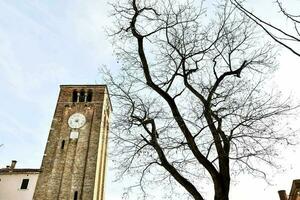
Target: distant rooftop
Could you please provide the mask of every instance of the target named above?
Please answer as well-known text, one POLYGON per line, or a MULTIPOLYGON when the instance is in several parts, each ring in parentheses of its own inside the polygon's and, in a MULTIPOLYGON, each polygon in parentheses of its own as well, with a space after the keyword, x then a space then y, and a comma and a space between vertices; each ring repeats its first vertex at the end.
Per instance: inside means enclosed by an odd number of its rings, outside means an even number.
POLYGON ((299 200, 300 198, 300 179, 297 179, 293 180, 292 186, 289 194, 290 195, 287 195, 285 190, 282 190, 278 191, 280 199, 281 200, 299 200))
POLYGON ((12 174, 16 174, 31 173, 38 173, 42 171, 40 169, 24 168, 15 168, 17 162, 16 160, 12 160, 11 165, 6 166, 6 168, 1 168, 0 171, 0 175, 12 174))
POLYGON ((10 174, 21 173, 19 174, 24 173, 38 173, 42 171, 39 169, 26 168, 14 169, 13 170, 9 168, 3 168, 1 169, 0 170, 0 175, 7 174, 9 174, 12 173, 10 174))

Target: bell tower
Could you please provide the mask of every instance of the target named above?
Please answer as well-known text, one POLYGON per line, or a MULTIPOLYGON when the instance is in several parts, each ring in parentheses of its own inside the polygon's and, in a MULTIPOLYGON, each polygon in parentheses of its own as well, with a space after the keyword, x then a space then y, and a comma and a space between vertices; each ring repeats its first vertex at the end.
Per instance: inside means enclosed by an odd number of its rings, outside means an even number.
POLYGON ((103 200, 104 196, 104 185, 107 147, 109 120, 111 110, 111 106, 106 85, 61 85, 58 99, 52 123, 49 134, 43 159, 41 167, 41 172, 38 179, 33 199, 36 200, 103 200))

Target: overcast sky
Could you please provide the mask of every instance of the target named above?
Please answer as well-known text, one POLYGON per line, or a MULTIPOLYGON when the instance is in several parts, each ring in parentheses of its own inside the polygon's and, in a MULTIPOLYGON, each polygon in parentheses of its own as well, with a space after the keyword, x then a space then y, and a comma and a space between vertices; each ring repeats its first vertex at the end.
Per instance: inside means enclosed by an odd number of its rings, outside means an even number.
MULTIPOLYGON (((98 69, 101 65, 106 65, 113 70, 117 68, 114 59, 111 46, 107 39, 103 28, 108 25, 108 7, 103 0, 42 0, 0 0, 0 123, 0 144, 5 144, 0 149, 0 167, 6 166, 13 159, 18 160, 17 167, 39 168, 56 102, 60 84, 87 84, 102 83, 98 69)), ((268 185, 263 181, 247 176, 243 176, 232 185, 231 200, 251 200, 255 199, 274 200, 278 199, 277 190, 282 189, 289 190, 293 179, 300 178, 299 147, 282 152, 282 158, 278 161, 286 166, 285 171, 280 174, 273 175, 272 185, 268 185)), ((293 94, 296 99, 300 99, 300 59, 283 50, 279 58, 280 68, 272 82, 273 86, 280 89, 286 94, 293 94)), ((267 18, 272 19, 275 23, 284 24, 284 20, 277 19, 276 9, 269 2, 273 0, 267 0, 262 4, 254 4, 260 1, 255 0, 251 6, 258 13, 267 18)), ((106 192, 107 200, 120 200, 122 195, 122 187, 127 183, 112 183, 113 173, 108 166, 107 190, 106 192)), ((292 122, 295 128, 300 128, 300 123, 296 120, 292 122)), ((290 7, 299 9, 300 5, 293 4, 291 0, 290 7)))

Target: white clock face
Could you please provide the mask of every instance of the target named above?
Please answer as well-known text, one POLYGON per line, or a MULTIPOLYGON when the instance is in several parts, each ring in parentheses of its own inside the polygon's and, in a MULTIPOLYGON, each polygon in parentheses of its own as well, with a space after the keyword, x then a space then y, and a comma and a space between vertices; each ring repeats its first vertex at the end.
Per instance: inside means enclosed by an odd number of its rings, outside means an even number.
POLYGON ((68 125, 72 128, 80 128, 85 124, 86 120, 85 116, 83 114, 79 113, 74 113, 76 114, 71 115, 69 119, 68 120, 68 125))

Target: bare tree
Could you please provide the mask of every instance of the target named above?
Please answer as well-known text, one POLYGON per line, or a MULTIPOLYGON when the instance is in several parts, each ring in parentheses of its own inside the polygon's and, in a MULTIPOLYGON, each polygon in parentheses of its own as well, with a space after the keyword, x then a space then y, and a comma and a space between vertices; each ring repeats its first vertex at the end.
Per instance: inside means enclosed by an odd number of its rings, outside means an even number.
POLYGON ((294 28, 294 31, 290 30, 285 30, 287 29, 277 26, 276 26, 269 22, 259 17, 248 9, 244 7, 240 1, 236 0, 230 0, 232 4, 254 22, 261 28, 263 29, 265 33, 269 36, 275 41, 289 50, 295 54, 295 55, 300 56, 300 47, 299 49, 300 41, 300 12, 295 14, 294 14, 290 12, 285 9, 283 3, 278 0, 275 1, 275 2, 283 16, 286 17, 287 21, 288 21, 293 24, 294 28))
MULTIPOLYGON (((122 65, 120 74, 116 76, 106 71, 105 79, 109 86, 114 106, 114 115, 112 129, 113 150, 119 171, 119 178, 137 176, 138 180, 128 187, 129 191, 138 188, 144 198, 148 198, 150 188, 159 187, 167 193, 164 199, 169 195, 171 199, 176 199, 175 192, 180 189, 189 198, 200 200, 207 199, 203 186, 210 183, 214 190, 214 200, 228 200, 231 178, 241 173, 249 173, 266 179, 264 168, 265 164, 275 167, 274 159, 278 145, 290 144, 289 139, 293 136, 291 132, 281 130, 280 122, 292 109, 288 101, 281 99, 279 94, 265 86, 272 74, 277 68, 274 58, 276 53, 270 44, 263 41, 253 22, 225 2, 220 2, 215 5, 215 12, 206 12, 201 4, 197 9, 192 2, 181 3, 170 1, 130 0, 113 4, 115 23, 115 29, 112 36, 117 56, 122 65), (210 19, 208 13, 213 13, 210 19)), ((177 199, 183 199, 182 195, 177 199)))

